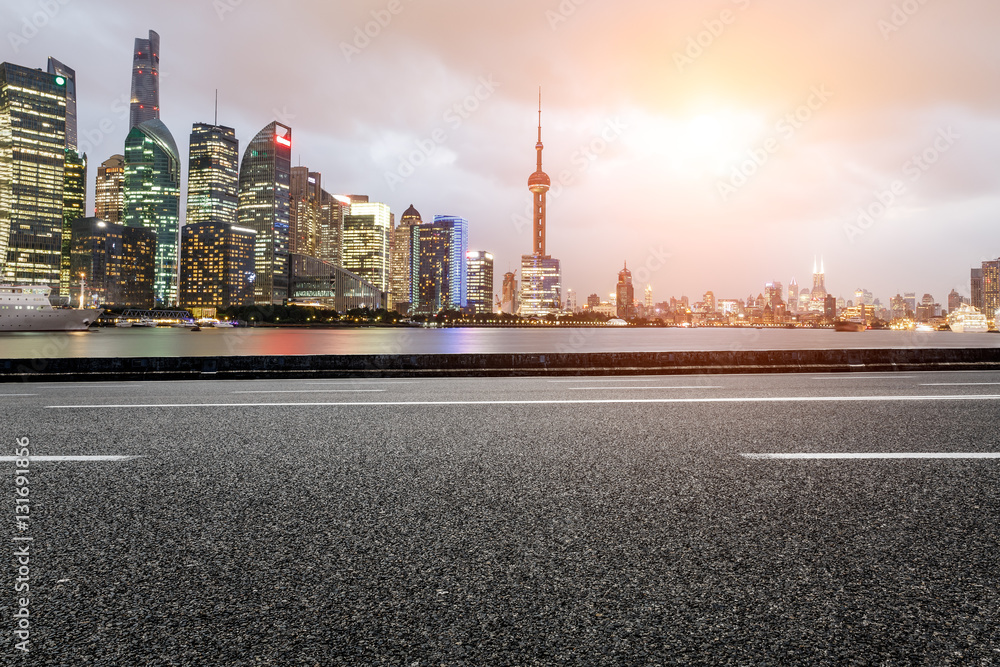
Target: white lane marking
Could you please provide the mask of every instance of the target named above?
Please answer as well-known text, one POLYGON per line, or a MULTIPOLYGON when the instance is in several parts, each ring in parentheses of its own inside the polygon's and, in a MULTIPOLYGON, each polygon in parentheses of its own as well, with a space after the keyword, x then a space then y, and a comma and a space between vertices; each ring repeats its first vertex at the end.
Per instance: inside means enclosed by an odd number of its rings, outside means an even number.
POLYGON ((603 387, 577 387, 567 388, 570 390, 601 390, 605 391, 624 390, 649 390, 672 389, 721 389, 721 386, 627 386, 621 387, 605 386, 603 387))
POLYGON ((856 376, 848 374, 844 375, 818 376, 813 376, 809 379, 818 380, 824 380, 828 379, 839 380, 857 380, 890 379, 911 379, 915 376, 903 376, 887 374, 883 376, 856 376))
MULTIPOLYGON (((646 376, 638 378, 621 377, 607 378, 603 378, 585 377, 573 379, 567 379, 547 380, 551 383, 569 383, 592 382, 642 382, 663 381, 664 376, 646 376)), ((539 378, 529 378, 532 379, 541 379, 539 378)))
POLYGON ((270 394, 293 393, 355 393, 384 392, 388 390, 382 389, 310 389, 308 390, 255 390, 235 391, 230 393, 235 394, 270 394))
POLYGON ((612 404, 643 404, 741 403, 822 402, 915 401, 955 401, 1000 400, 1000 395, 971 395, 879 396, 823 397, 746 397, 700 398, 605 399, 543 400, 479 400, 457 401, 398 401, 287 403, 193 403, 161 404, 116 404, 48 405, 48 409, 142 408, 252 407, 273 407, 398 406, 504 405, 612 404))
POLYGON ((1000 453, 994 452, 975 452, 965 453, 959 452, 935 453, 901 452, 899 453, 744 453, 740 455, 746 458, 759 460, 770 459, 783 460, 844 459, 1000 459, 1000 453))
POLYGON ((133 384, 98 384, 79 383, 70 385, 51 385, 47 384, 43 385, 40 384, 31 388, 40 389, 80 389, 101 388, 130 389, 144 385, 139 383, 133 384))
POLYGON ((1000 385, 1000 382, 969 382, 967 383, 930 383, 922 384, 919 386, 989 386, 1000 385))
MULTIPOLYGON (((96 462, 119 461, 126 461, 142 457, 137 455, 93 455, 61 456, 31 455, 26 458, 31 462, 96 462)), ((12 462, 23 459, 23 457, 9 456, 5 455, 0 457, 0 462, 12 462)))
MULTIPOLYGON (((408 384, 418 383, 414 381, 401 381, 397 382, 387 381, 359 381, 346 379, 339 381, 312 381, 301 383, 308 386, 321 385, 385 385, 408 384)), ((297 384, 299 383, 292 382, 292 384, 297 384)))

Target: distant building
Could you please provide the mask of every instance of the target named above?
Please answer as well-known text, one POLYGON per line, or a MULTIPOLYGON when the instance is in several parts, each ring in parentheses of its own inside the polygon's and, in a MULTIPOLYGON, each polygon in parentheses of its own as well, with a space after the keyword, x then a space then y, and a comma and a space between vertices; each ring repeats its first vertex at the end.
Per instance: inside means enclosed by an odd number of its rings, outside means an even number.
POLYGON ((789 313, 796 314, 799 312, 799 287, 794 277, 793 277, 789 285, 788 292, 787 307, 789 313))
POLYGON ((290 303, 330 308, 342 313, 355 308, 368 308, 374 310, 386 307, 382 300, 383 292, 376 286, 356 275, 332 264, 313 257, 299 254, 291 254, 289 279, 290 303))
POLYGON ((411 300, 413 313, 434 314, 443 309, 460 310, 466 308, 468 295, 468 221, 458 216, 435 216, 433 222, 411 226, 411 251, 412 273, 411 300))
POLYGON ((949 313, 953 312, 960 308, 962 304, 968 303, 968 299, 962 296, 957 290, 953 289, 948 296, 948 309, 949 313))
POLYGON ((468 281, 467 294, 467 308, 474 314, 490 314, 494 312, 494 257, 492 253, 472 250, 467 252, 468 281))
POLYGON ((274 120, 259 131, 244 151, 239 176, 238 225, 256 231, 254 298, 257 305, 282 305, 288 297, 288 278, 290 185, 292 129, 274 120))
POLYGON ((209 220, 201 222, 190 223, 182 227, 180 281, 180 305, 187 308, 224 308, 253 305, 255 297, 254 293, 256 232, 252 229, 240 227, 219 221, 209 220))
POLYGON ((319 247, 317 257, 322 260, 335 266, 342 266, 342 247, 343 223, 345 216, 350 213, 351 201, 347 197, 329 194, 326 190, 321 190, 322 199, 321 204, 319 226, 319 247))
POLYGON ((907 307, 910 312, 916 313, 917 301, 915 293, 909 292, 904 293, 904 298, 907 307))
POLYGON ((402 215, 397 226, 393 231, 393 238, 391 264, 391 293, 390 302, 393 308, 402 313, 408 313, 411 306, 412 274, 411 253, 411 228, 423 222, 420 214, 415 207, 411 204, 402 215))
POLYGON ((981 275, 982 295, 982 305, 981 312, 986 313, 994 313, 1000 306, 1000 259, 990 261, 986 261, 982 263, 981 275))
POLYGON ((98 167, 95 191, 95 206, 94 213, 96 217, 111 223, 122 223, 124 219, 124 176, 125 172, 124 155, 116 154, 107 159, 98 167))
POLYGON ((180 195, 181 169, 178 151, 172 135, 159 119, 143 121, 130 130, 125 142, 124 211, 124 223, 130 227, 143 227, 157 233, 156 279, 153 287, 157 306, 173 306, 177 304, 178 246, 180 220, 180 195))
POLYGON ((597 294, 590 294, 587 299, 587 307, 590 309, 597 307, 601 304, 601 297, 597 294))
POLYGON ((59 290, 62 268, 62 239, 64 219, 64 173, 66 154, 66 77, 3 62, 0 66, 0 282, 34 285, 47 285, 55 291, 59 290))
POLYGON ((391 275, 390 246, 389 238, 392 230, 391 213, 388 205, 357 200, 356 196, 351 196, 352 203, 349 214, 344 217, 343 226, 342 251, 343 268, 376 286, 383 292, 389 292, 391 275))
POLYGON ((826 312, 825 301, 827 294, 825 286, 825 270, 822 260, 817 268, 814 259, 813 287, 810 296, 809 310, 815 312, 826 312))
POLYGON ((906 300, 902 295, 898 294, 890 299, 890 315, 892 320, 899 320, 913 317, 914 313, 908 309, 906 300))
POLYGON ((516 274, 513 272, 506 272, 503 278, 501 298, 501 312, 507 314, 517 314, 519 307, 518 299, 519 297, 516 274))
POLYGON ((541 102, 539 93, 539 116, 538 137, 536 145, 536 171, 529 177, 528 186, 533 198, 532 254, 522 256, 521 271, 521 290, 519 312, 523 317, 540 317, 558 313, 562 310, 561 277, 560 261, 546 254, 547 194, 551 184, 550 177, 543 171, 542 162, 543 146, 541 128, 541 102))
POLYGON ((561 272, 559 260, 548 256, 526 255, 522 257, 521 273, 520 314, 524 317, 538 317, 557 313, 562 310, 561 295, 561 272))
POLYGON ((71 230, 70 225, 77 219, 86 216, 86 197, 87 163, 86 156, 77 154, 75 150, 67 148, 65 156, 64 173, 63 204, 63 221, 61 243, 61 256, 59 294, 68 295, 70 277, 70 244, 71 230))
POLYGON ((825 319, 832 320, 836 318, 837 314, 837 299, 832 295, 826 295, 823 304, 823 314, 825 319))
POLYGON ((635 318, 634 297, 634 289, 631 271, 627 269, 627 261, 623 269, 619 272, 616 290, 617 317, 627 321, 635 318))
POLYGON ((151 308, 154 300, 155 258, 156 235, 154 231, 141 227, 131 227, 103 221, 95 217, 75 219, 70 227, 70 272, 71 276, 70 293, 80 289, 81 281, 85 281, 87 295, 98 304, 113 308, 151 308))
POLYGON ((971 270, 971 305, 976 308, 981 312, 985 312, 985 308, 983 288, 983 268, 975 268, 971 270))
POLYGON ((135 127, 146 121, 160 119, 159 94, 159 79, 158 75, 160 40, 158 33, 150 30, 146 39, 136 38, 134 43, 131 85, 130 118, 130 127, 135 127))
POLYGON ((186 210, 186 224, 211 221, 231 225, 236 225, 239 195, 239 145, 233 128, 213 124, 195 123, 192 127, 189 148, 188 190, 186 210))
POLYGON ((47 73, 54 76, 63 78, 65 82, 66 103, 65 112, 65 146, 67 150, 76 154, 78 150, 78 128, 76 74, 74 69, 67 66, 53 57, 49 57, 47 61, 47 73))

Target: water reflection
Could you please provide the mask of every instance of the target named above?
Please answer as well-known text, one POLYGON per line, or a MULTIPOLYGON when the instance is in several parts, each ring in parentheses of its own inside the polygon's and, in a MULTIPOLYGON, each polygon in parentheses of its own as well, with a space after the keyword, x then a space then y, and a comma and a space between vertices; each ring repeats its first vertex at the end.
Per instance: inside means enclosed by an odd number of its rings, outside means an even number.
POLYGON ((0 333, 0 358, 39 359, 58 357, 233 356, 252 355, 498 353, 710 351, 852 348, 1000 347, 1000 336, 994 334, 918 333, 902 331, 871 331, 860 333, 838 333, 831 330, 677 329, 548 328, 544 329, 379 329, 206 329, 196 333, 183 329, 105 329, 92 332, 40 333, 0 333))

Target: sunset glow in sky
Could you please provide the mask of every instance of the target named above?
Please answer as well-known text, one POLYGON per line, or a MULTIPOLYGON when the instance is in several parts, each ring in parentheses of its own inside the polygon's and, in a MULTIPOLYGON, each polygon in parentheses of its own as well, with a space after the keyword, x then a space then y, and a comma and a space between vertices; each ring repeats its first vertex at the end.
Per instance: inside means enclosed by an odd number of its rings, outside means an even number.
POLYGON ((655 301, 712 290, 718 298, 745 298, 771 280, 810 286, 814 255, 824 257, 828 291, 850 299, 858 286, 870 289, 885 305, 896 292, 932 293, 944 305, 953 287, 968 296, 969 268, 1000 255, 1000 4, 987 0, 851 0, 828 4, 797 0, 678 2, 394 0, 278 3, 261 0, 206 0, 164 3, 7 0, 0 11, 2 61, 43 68, 51 55, 77 70, 80 140, 90 159, 90 192, 99 162, 124 148, 133 39, 152 29, 161 34, 161 115, 185 156, 192 122, 212 122, 215 90, 219 90, 219 123, 236 128, 242 149, 272 119, 292 126, 294 162, 320 172, 329 192, 367 194, 390 205, 397 216, 412 203, 427 220, 437 214, 462 215, 470 220, 470 247, 495 253, 497 275, 514 268, 531 248, 528 177, 534 171, 537 89, 543 88, 545 168, 554 181, 548 204, 548 251, 563 261, 564 287, 575 289, 579 299, 612 291, 623 260, 636 272, 646 266, 655 301))

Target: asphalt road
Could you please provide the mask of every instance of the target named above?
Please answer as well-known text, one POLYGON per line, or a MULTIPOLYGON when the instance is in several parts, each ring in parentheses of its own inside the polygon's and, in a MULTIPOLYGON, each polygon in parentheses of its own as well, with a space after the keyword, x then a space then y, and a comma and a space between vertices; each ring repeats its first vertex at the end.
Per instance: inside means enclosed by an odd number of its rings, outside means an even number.
POLYGON ((523 379, 351 380, 94 384, 11 384, 0 387, 5 456, 26 436, 32 456, 135 455, 127 460, 32 460, 27 477, 31 513, 24 531, 15 526, 15 462, 0 463, 9 558, 0 574, 1 664, 62 665, 268 665, 791 664, 1000 664, 1000 459, 983 456, 1000 452, 1000 373, 523 379), (18 565, 13 551, 30 546, 30 654, 15 649, 18 565), (882 454, 889 458, 750 458, 747 454, 882 454))

